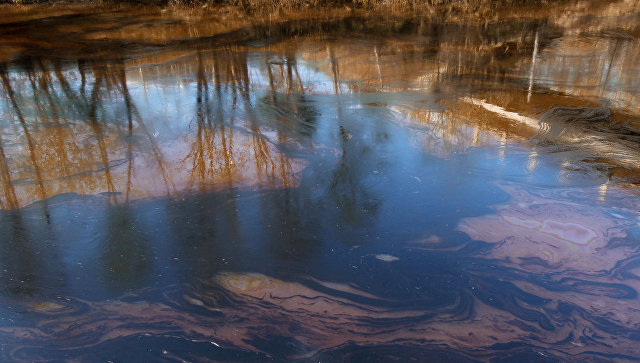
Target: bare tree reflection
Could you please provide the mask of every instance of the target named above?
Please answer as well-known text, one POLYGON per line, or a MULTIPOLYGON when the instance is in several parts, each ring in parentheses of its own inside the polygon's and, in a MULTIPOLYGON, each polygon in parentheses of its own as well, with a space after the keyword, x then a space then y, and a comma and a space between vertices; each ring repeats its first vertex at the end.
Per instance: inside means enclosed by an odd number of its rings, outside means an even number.
POLYGON ((31 135, 31 133, 16 99, 16 96, 9 80, 6 68, 4 65, 0 65, 0 75, 5 91, 8 96, 17 118, 23 130, 24 135, 26 139, 31 162, 35 172, 35 178, 34 182, 38 185, 38 190, 40 198, 42 199, 46 198, 46 191, 43 182, 41 169, 37 159, 35 144, 31 135))
MULTIPOLYGON (((175 192, 175 186, 166 168, 163 155, 161 150, 148 130, 141 116, 132 100, 128 89, 125 70, 123 62, 117 63, 117 78, 125 102, 127 118, 127 131, 130 139, 133 135, 133 123, 134 117, 137 121, 137 125, 143 132, 147 138, 152 148, 152 153, 161 173, 166 190, 167 196, 170 196, 172 191, 175 192)), ((133 156, 130 141, 127 145, 127 161, 129 159, 127 171, 127 201, 129 198, 129 194, 131 187, 131 175, 133 164, 133 156)))
POLYGON ((4 200, 0 199, 2 209, 14 209, 19 207, 19 204, 14 187, 12 183, 10 171, 6 155, 4 149, 2 145, 2 139, 0 134, 0 174, 2 182, 2 188, 3 192, 4 200))

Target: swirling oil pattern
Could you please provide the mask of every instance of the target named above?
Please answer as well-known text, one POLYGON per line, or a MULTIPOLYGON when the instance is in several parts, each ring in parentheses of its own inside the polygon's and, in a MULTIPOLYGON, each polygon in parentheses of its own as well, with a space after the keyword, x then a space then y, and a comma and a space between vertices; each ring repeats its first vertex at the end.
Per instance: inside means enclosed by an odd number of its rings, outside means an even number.
POLYGON ((616 1, 565 1, 544 5, 508 5, 466 13, 457 7, 425 13, 370 13, 358 9, 278 11, 267 21, 221 8, 219 12, 70 6, 0 9, 0 362, 207 362, 211 361, 342 362, 346 361, 493 362, 623 362, 640 360, 640 57, 640 3, 636 0, 616 1))

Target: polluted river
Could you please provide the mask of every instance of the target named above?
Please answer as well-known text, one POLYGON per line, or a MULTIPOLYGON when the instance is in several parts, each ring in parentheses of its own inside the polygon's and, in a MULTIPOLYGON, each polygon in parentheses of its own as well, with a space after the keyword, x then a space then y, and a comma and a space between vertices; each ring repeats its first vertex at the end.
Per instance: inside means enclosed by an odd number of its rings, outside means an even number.
POLYGON ((640 0, 569 1, 504 6, 496 10, 370 11, 351 8, 280 10, 261 17, 224 8, 182 9, 33 5, 0 7, 0 361, 196 361, 454 361, 594 362, 639 360, 640 352, 640 0))

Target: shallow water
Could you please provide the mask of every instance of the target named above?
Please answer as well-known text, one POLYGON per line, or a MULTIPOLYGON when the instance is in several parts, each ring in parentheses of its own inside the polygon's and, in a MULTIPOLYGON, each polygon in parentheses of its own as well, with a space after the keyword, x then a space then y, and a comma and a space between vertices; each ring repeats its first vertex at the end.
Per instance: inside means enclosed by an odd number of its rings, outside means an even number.
POLYGON ((224 11, 62 7, 11 8, 0 19, 0 188, 0 360, 7 361, 362 361, 444 361, 629 361, 640 359, 640 189, 640 57, 640 2, 564 2, 543 8, 524 6, 466 15, 454 12, 366 14, 357 10, 282 12, 261 20, 224 11))

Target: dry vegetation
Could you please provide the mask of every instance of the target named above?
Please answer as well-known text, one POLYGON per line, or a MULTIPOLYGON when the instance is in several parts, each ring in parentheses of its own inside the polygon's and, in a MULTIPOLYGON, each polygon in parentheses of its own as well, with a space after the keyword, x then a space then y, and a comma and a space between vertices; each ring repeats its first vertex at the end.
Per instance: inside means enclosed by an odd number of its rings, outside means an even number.
POLYGON ((504 4, 561 1, 563 0, 505 0, 501 1, 493 0, 0 0, 0 4, 87 4, 91 5, 122 4, 172 6, 196 6, 219 5, 229 5, 247 10, 282 7, 297 7, 320 6, 327 7, 344 6, 366 8, 382 6, 386 7, 391 6, 409 7, 414 8, 440 6, 447 6, 453 11, 473 11, 480 6, 484 7, 488 6, 492 7, 504 4))

